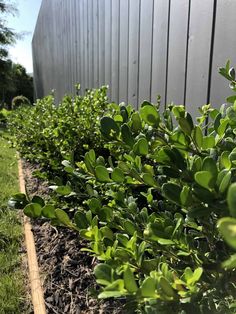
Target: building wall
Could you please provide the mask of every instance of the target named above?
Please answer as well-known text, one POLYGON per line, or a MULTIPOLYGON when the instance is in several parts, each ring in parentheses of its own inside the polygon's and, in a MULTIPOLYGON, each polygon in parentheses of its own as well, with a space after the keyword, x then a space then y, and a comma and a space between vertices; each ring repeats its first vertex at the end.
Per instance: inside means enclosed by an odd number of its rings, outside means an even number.
POLYGON ((161 94, 162 106, 166 103, 184 104, 190 112, 196 116, 198 106, 211 102, 214 106, 219 106, 230 92, 225 81, 218 73, 218 67, 224 65, 229 58, 236 67, 236 0, 60 0, 43 0, 35 30, 32 43, 36 97, 41 98, 55 88, 57 101, 66 93, 73 93, 75 84, 80 82, 82 92, 87 88, 98 87, 105 84, 110 86, 109 95, 111 100, 117 102, 128 102, 137 107, 144 99, 155 102, 157 95, 161 94))

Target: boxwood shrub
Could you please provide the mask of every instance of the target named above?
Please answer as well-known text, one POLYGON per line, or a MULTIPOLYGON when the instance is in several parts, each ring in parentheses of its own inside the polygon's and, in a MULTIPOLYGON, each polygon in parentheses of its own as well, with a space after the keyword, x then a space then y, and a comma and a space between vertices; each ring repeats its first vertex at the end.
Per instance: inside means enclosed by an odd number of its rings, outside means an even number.
MULTIPOLYGON (((101 289, 98 298, 125 298, 125 313, 235 313, 236 240, 236 94, 227 99, 228 105, 223 104, 219 110, 208 105, 201 106, 197 124, 183 106, 169 106, 161 116, 158 104, 143 102, 138 112, 130 106, 116 106, 114 111, 105 113, 100 122, 100 142, 110 154, 102 155, 90 145, 83 158, 67 159, 62 162, 68 179, 66 184, 52 186, 58 196, 58 203, 50 202, 46 204, 39 198, 29 199, 23 194, 14 195, 9 202, 19 208, 24 208, 24 213, 30 217, 48 219, 54 224, 62 226, 78 231, 80 237, 87 239, 89 244, 85 250, 96 256, 100 263, 93 270, 101 289), (66 199, 69 205, 67 211, 61 205, 66 199)), ((236 92, 235 72, 228 62, 225 67, 220 69, 220 73, 229 80, 232 91, 236 92)))

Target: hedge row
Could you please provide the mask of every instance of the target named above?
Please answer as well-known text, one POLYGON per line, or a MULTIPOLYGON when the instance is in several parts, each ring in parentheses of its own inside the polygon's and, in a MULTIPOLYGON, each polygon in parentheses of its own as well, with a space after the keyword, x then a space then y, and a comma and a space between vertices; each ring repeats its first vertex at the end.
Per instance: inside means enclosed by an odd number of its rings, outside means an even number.
MULTIPOLYGON (((78 231, 81 237, 88 240, 89 247, 84 249, 97 257, 100 263, 96 266, 94 272, 101 289, 99 298, 125 298, 125 313, 235 313, 236 223, 236 96, 231 96, 226 100, 233 105, 223 105, 219 110, 207 105, 202 106, 196 123, 183 106, 168 106, 164 113, 160 113, 158 104, 143 102, 139 111, 134 110, 131 106, 108 104, 104 89, 88 91, 84 97, 65 97, 58 108, 53 105, 53 97, 49 96, 38 102, 35 108, 17 111, 10 124, 16 138, 18 148, 23 156, 40 163, 44 168, 61 175, 51 187, 58 196, 46 204, 40 197, 35 197, 30 201, 26 195, 18 194, 12 197, 10 204, 18 208, 24 208, 25 214, 32 218, 49 219, 55 225, 63 226, 78 231)), ((220 73, 229 80, 231 89, 236 92, 235 72, 228 62, 225 68, 220 68, 220 73)))

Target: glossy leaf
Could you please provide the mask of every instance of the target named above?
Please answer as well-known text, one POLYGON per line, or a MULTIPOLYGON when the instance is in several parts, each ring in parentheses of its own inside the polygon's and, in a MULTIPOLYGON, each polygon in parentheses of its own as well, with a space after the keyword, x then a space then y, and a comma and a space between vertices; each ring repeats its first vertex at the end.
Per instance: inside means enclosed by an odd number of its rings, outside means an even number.
POLYGON ((146 139, 147 138, 140 138, 135 144, 133 148, 133 150, 136 154, 141 155, 142 155, 146 156, 148 153, 148 143, 146 139))
POLYGON ((49 219, 53 219, 56 218, 55 211, 55 207, 52 205, 49 204, 45 205, 42 209, 42 215, 47 218, 49 219))
POLYGON ((236 219, 234 218, 229 217, 226 217, 222 218, 218 221, 217 226, 224 239, 227 243, 229 245, 234 249, 236 250, 236 219))
POLYGON ((113 172, 111 174, 111 179, 116 182, 119 183, 120 183, 124 182, 125 178, 123 171, 119 168, 114 168, 113 172))
POLYGON ((108 170, 103 166, 100 165, 95 168, 95 172, 96 178, 99 180, 97 181, 104 182, 110 182, 110 178, 108 170))
POLYGON ((41 216, 42 210, 42 206, 36 203, 32 203, 27 205, 26 205, 24 209, 24 214, 29 217, 32 218, 37 218, 41 216))
POLYGON ((108 117, 103 117, 101 120, 101 131, 106 137, 110 138, 114 138, 118 136, 120 132, 120 130, 117 124, 112 118, 108 117))
POLYGON ((56 217, 59 221, 59 222, 68 227, 72 227, 73 225, 67 213, 64 211, 60 209, 56 209, 55 211, 55 215, 56 217))
POLYGON ((155 127, 157 127, 159 123, 160 119, 159 114, 156 108, 150 104, 144 105, 146 106, 141 107, 140 111, 140 115, 143 120, 149 125, 155 127))
POLYGON ((129 266, 126 266, 124 273, 124 281, 125 287, 129 292, 133 293, 137 291, 138 289, 134 276, 134 275, 129 266))
POLYGON ((229 208, 230 214, 234 217, 236 217, 236 183, 235 183, 231 184, 231 185, 228 190, 227 197, 227 201, 229 208))

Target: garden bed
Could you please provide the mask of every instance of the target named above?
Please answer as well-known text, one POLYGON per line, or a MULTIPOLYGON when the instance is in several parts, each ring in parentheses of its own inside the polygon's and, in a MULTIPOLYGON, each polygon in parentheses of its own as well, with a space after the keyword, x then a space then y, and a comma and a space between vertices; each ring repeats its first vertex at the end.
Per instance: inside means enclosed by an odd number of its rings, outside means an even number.
MULTIPOLYGON (((38 220, 32 221, 32 225, 39 265, 41 276, 43 280, 43 285, 45 302, 48 313, 68 313, 72 314, 81 313, 113 313, 115 314, 122 313, 122 305, 117 301, 100 301, 95 297, 98 289, 93 273, 93 269, 97 261, 86 252, 80 252, 81 248, 86 247, 86 241, 80 239, 77 233, 64 228, 56 228, 44 220, 38 220)), ((31 195, 40 195, 46 197, 49 192, 47 183, 37 178, 33 177, 32 172, 39 168, 23 160, 23 170, 25 178, 27 191, 31 195)))

